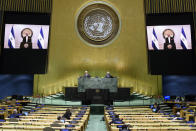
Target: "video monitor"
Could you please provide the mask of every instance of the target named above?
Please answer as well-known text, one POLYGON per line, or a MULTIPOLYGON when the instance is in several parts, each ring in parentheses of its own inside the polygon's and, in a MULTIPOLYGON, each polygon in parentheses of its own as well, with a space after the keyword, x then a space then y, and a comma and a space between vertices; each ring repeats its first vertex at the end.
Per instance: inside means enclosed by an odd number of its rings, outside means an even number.
POLYGON ((148 46, 148 50, 191 50, 192 48, 191 30, 191 25, 161 25, 159 26, 147 26, 147 32, 148 46))
POLYGON ((190 13, 177 13, 173 14, 169 13, 158 13, 156 14, 147 14, 146 17, 146 44, 148 55, 148 70, 150 74, 155 75, 185 75, 196 74, 196 69, 194 69, 196 63, 194 51, 195 49, 195 39, 194 22, 193 24, 194 16, 190 13))
POLYGON ((164 96, 164 99, 165 101, 169 101, 170 100, 170 96, 164 96))
POLYGON ((4 48, 9 49, 26 49, 24 48, 33 49, 47 49, 48 47, 49 28, 49 25, 39 25, 21 24, 5 24, 5 28, 4 43, 4 48))
POLYGON ((1 52, 2 50, 0 61, 1 61, 0 68, 0 73, 5 74, 44 74, 47 72, 48 62, 48 53, 50 37, 50 18, 51 14, 49 13, 43 13, 23 12, 5 11, 3 15, 2 32, 1 41, 1 52))

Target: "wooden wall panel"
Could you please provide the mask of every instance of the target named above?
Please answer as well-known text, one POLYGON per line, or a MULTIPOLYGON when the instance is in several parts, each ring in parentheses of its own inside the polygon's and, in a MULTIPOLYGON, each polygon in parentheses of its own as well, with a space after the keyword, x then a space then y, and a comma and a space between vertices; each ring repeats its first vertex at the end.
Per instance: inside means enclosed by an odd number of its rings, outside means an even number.
POLYGON ((145 10, 146 14, 157 13, 178 13, 187 12, 191 12, 195 11, 195 0, 144 0, 145 6, 145 10))
POLYGON ((52 9, 52 0, 3 0, 1 1, 0 2, 0 10, 3 11, 10 11, 27 12, 35 12, 46 13, 50 13, 52 9))

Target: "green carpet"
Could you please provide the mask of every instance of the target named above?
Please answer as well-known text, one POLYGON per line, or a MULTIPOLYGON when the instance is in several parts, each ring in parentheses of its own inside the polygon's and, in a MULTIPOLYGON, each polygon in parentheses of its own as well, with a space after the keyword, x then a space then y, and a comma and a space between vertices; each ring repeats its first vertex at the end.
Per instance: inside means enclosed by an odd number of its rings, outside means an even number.
POLYGON ((107 130, 105 122, 106 121, 102 121, 103 117, 103 115, 90 115, 90 118, 87 126, 86 131, 107 131, 107 130))

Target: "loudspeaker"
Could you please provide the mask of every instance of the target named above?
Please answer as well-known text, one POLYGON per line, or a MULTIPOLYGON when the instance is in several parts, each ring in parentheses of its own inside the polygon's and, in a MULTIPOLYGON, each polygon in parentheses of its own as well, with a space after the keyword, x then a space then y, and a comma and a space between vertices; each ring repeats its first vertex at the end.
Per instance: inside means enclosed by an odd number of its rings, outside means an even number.
POLYGON ((130 88, 118 88, 118 92, 115 97, 115 100, 129 100, 130 98, 130 88))
POLYGON ((65 90, 65 100, 79 100, 78 89, 79 88, 73 87, 66 87, 65 90))
POLYGON ((105 104, 107 105, 111 103, 109 97, 110 96, 109 89, 86 89, 85 98, 85 102, 83 103, 92 104, 105 104))

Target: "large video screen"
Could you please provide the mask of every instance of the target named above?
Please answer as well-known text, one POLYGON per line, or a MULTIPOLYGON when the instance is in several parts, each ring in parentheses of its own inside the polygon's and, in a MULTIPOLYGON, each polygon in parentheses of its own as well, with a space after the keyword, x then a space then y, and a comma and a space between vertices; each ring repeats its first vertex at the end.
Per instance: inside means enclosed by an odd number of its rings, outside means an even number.
POLYGON ((195 49, 195 40, 194 19, 192 13, 177 13, 173 14, 169 13, 158 13, 156 14, 147 14, 146 17, 146 31, 148 58, 148 69, 150 74, 157 75, 189 75, 196 74, 196 67, 195 69, 196 63, 194 51, 195 49))
POLYGON ((165 25, 161 26, 147 26, 148 47, 149 50, 188 50, 192 49, 191 29, 191 25, 165 25))
POLYGON ((37 25, 19 24, 5 24, 5 28, 4 43, 4 48, 13 49, 26 49, 24 48, 31 49, 47 49, 48 47, 49 28, 49 25, 37 25))
POLYGON ((23 12, 5 11, 3 15, 2 31, 1 42, 1 50, 2 52, 0 58, 1 63, 0 64, 0 73, 5 74, 43 74, 47 72, 48 62, 48 53, 50 37, 50 18, 51 14, 49 13, 41 13, 23 12))

